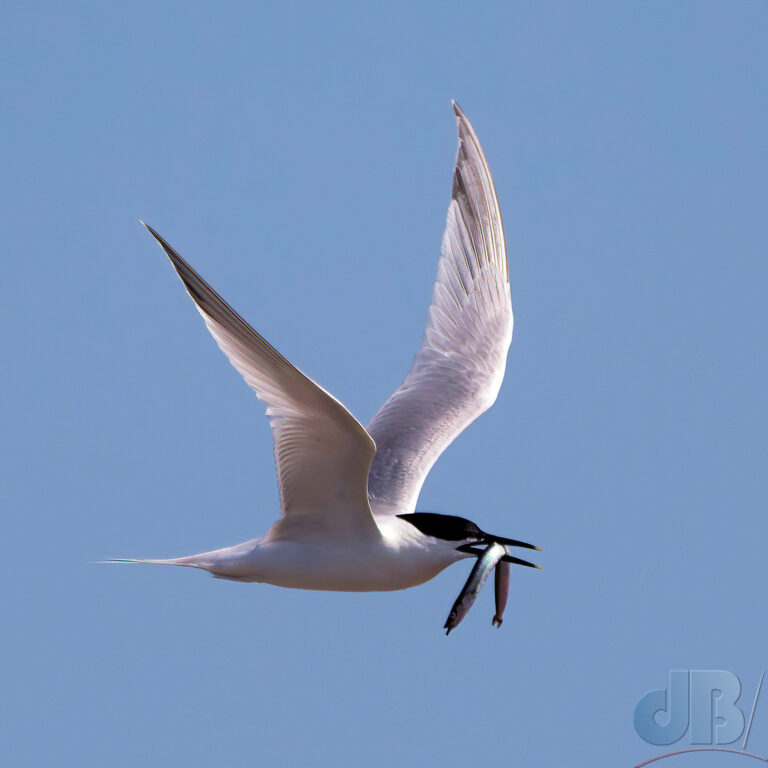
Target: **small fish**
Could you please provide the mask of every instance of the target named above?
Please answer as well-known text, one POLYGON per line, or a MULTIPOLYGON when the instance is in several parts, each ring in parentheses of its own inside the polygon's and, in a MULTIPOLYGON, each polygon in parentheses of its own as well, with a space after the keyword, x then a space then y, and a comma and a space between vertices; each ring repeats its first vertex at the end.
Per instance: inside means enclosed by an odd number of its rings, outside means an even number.
POLYGON ((503 614, 507 603, 509 584, 509 565, 507 561, 502 560, 497 563, 495 570, 495 614, 492 620, 493 626, 500 628, 503 621, 503 614))
POLYGON ((490 572, 506 554, 506 548, 495 541, 485 549, 474 565, 468 579, 455 602, 444 626, 446 630, 446 635, 460 623, 467 614, 484 584, 490 572))

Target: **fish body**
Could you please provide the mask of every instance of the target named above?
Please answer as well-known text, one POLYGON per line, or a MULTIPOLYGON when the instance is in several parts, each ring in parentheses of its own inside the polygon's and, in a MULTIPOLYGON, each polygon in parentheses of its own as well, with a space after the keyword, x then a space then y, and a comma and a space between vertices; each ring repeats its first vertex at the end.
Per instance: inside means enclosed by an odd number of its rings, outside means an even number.
POLYGON ((507 602, 509 586, 509 563, 501 559, 497 564, 495 570, 495 614, 492 621, 493 626, 500 628, 503 621, 503 615, 507 602))
POLYGON ((454 604, 444 626, 447 634, 459 624, 467 614, 484 584, 488 576, 506 554, 505 546, 493 541, 478 558, 472 569, 469 577, 454 604))

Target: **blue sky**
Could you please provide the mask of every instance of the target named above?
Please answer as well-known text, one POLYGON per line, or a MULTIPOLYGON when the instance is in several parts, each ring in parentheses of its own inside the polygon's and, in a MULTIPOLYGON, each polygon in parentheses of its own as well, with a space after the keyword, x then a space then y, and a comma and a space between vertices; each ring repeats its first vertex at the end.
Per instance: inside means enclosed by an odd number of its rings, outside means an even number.
MULTIPOLYGON (((0 31, 2 322, 6 363, 0 400, 3 618, 0 740, 13 765, 359 765, 566 764, 631 765, 660 753, 634 733, 631 713, 642 693, 666 686, 668 670, 724 668, 741 676, 748 710, 765 655, 767 350, 768 6, 761 2, 536 2, 340 4, 278 3, 12 3, 0 31), (492 630, 492 590, 487 589, 461 627, 447 639, 440 628, 470 566, 456 565, 425 586, 399 593, 362 595, 303 592, 221 582, 185 569, 93 566, 103 556, 175 556, 228 545, 263 533, 279 511, 268 426, 261 407, 212 342, 169 265, 137 219, 156 227, 276 347, 367 421, 401 380, 420 341, 439 252, 455 150, 452 96, 472 119, 493 168, 505 220, 516 323, 505 383, 495 407, 450 446, 426 482, 419 508, 467 516, 487 529, 540 544, 542 571, 514 570, 504 628, 492 630)), ((768 754, 768 701, 757 707, 749 747, 768 754)), ((737 758, 714 754, 707 765, 732 765, 737 758)), ((697 755, 677 758, 679 765, 703 765, 697 755)))

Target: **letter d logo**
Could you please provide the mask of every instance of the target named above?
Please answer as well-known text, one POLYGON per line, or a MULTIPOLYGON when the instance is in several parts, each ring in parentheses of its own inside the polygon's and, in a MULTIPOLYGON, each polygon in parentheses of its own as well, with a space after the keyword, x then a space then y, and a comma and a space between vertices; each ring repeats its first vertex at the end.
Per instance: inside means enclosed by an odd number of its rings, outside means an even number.
POLYGON ((634 727, 639 736, 647 742, 657 745, 668 745, 680 740, 688 728, 689 720, 689 672, 685 670, 670 670, 669 690, 659 689, 649 691, 637 703, 634 713, 634 727), (663 724, 656 721, 655 715, 660 712, 666 712, 667 720, 663 724))

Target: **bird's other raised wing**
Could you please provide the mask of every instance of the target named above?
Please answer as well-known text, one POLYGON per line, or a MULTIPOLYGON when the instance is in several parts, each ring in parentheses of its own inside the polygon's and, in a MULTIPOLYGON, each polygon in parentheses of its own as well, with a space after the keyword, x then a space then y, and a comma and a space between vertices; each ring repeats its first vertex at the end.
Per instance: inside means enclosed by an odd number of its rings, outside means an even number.
POLYGON ((503 378, 513 324, 505 243, 501 215, 490 170, 475 132, 463 112, 454 101, 459 141, 452 193, 426 331, 420 349, 405 380, 374 417, 367 429, 378 447, 369 475, 369 493, 374 514, 412 513, 425 477, 439 455, 467 425, 494 403, 503 378))
POLYGON ((274 452, 283 517, 276 530, 299 526, 303 532, 332 530, 337 535, 345 532, 378 535, 378 529, 368 506, 367 477, 376 447, 365 429, 342 404, 284 358, 234 311, 156 231, 144 224, 168 256, 218 345, 260 399, 265 403, 273 434, 274 452))

